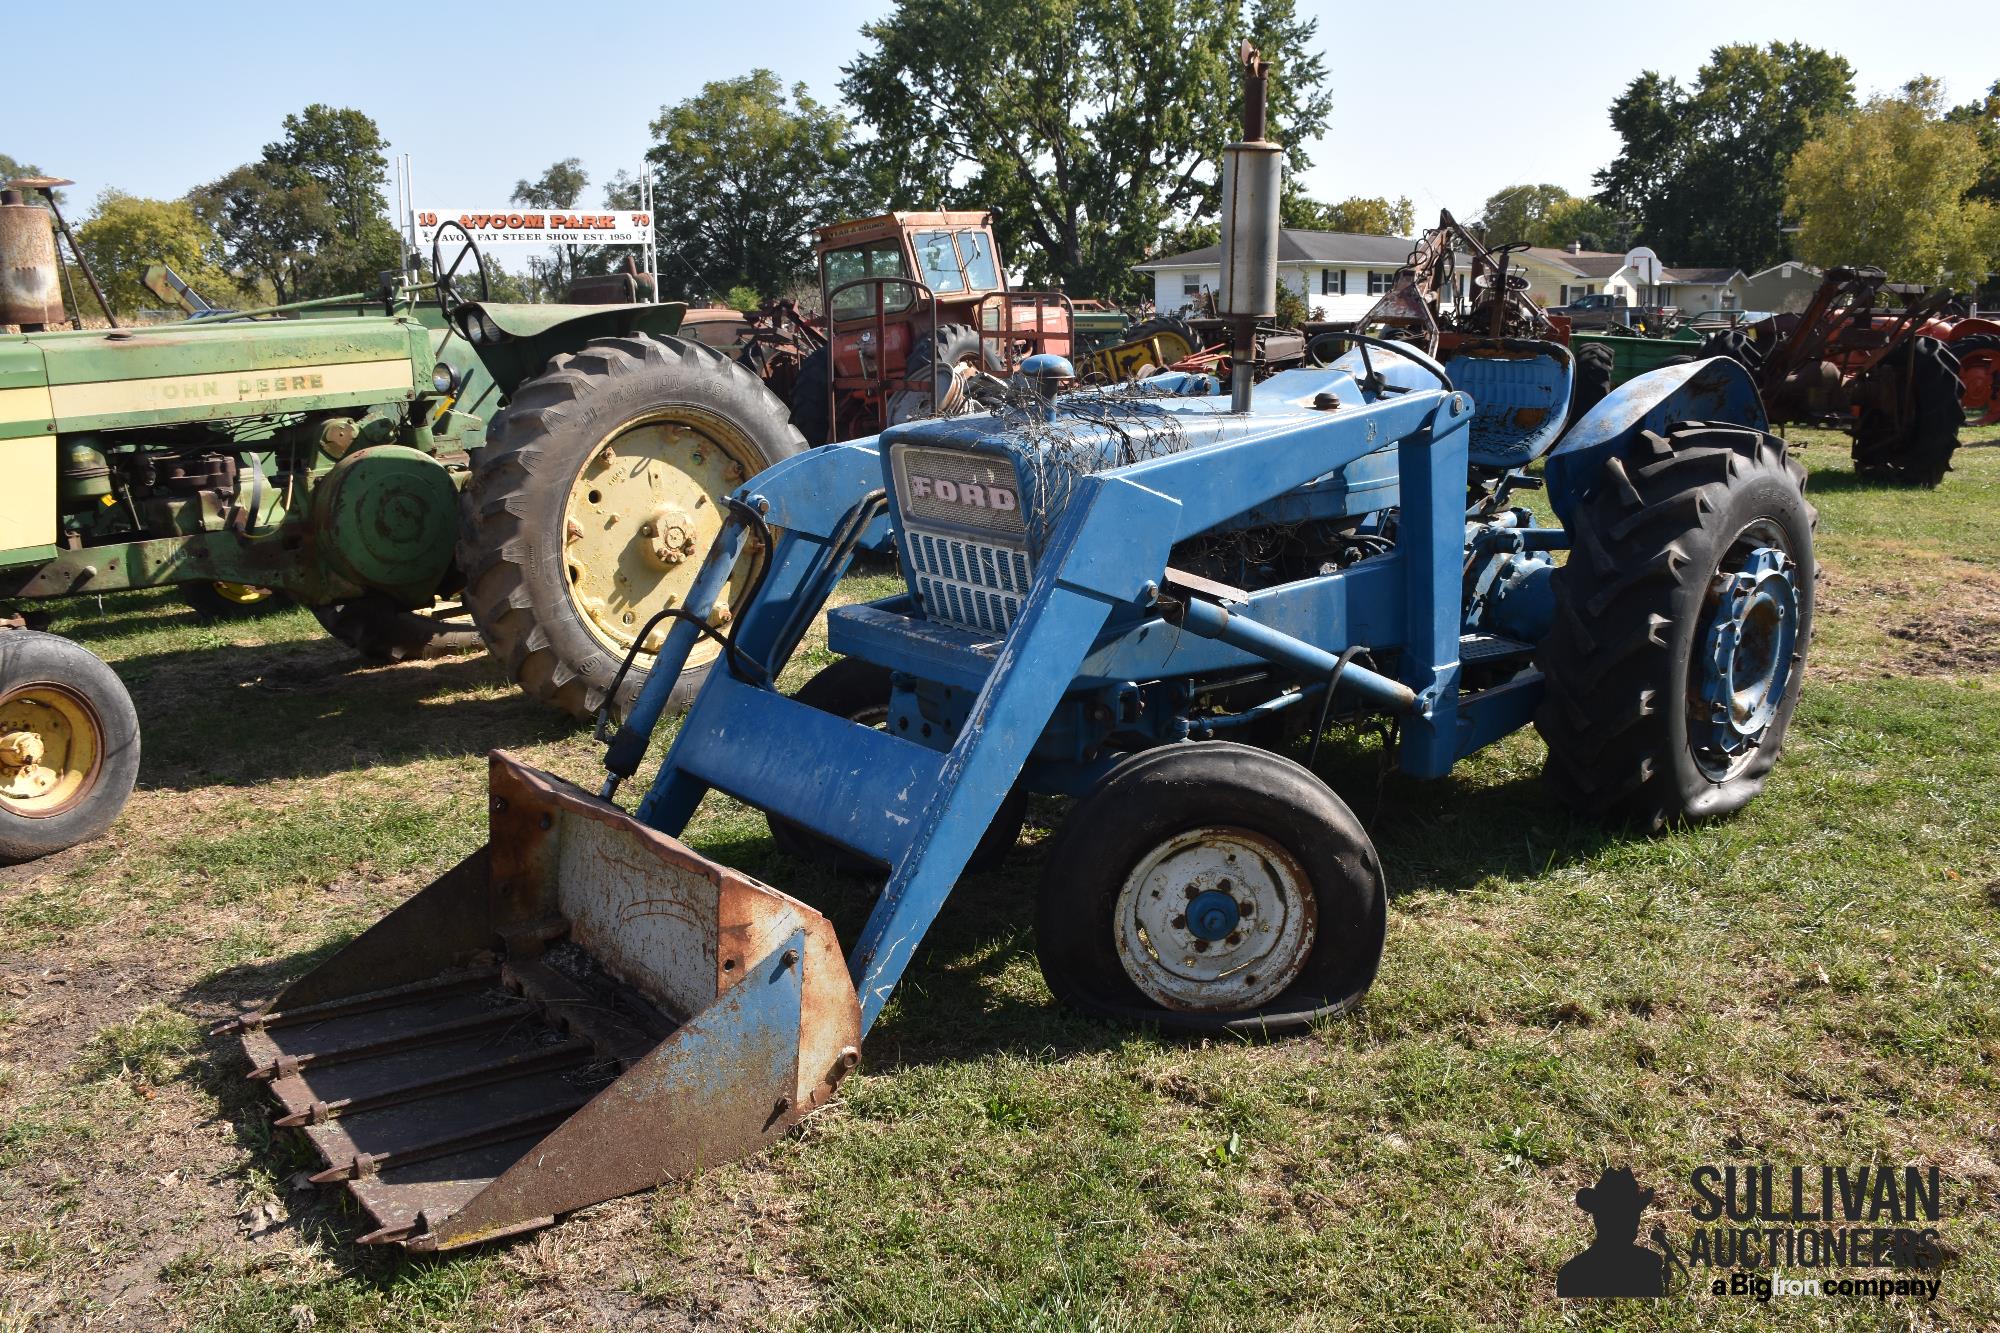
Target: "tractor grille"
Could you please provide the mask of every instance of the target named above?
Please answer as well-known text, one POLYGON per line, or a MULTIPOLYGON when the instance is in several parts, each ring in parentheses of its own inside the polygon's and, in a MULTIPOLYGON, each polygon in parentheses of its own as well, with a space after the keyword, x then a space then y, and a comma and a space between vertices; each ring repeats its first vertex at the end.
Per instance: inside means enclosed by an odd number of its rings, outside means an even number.
POLYGON ((905 446, 892 453, 900 519, 915 591, 927 619, 982 633, 1004 635, 1010 629, 1029 593, 1033 575, 1013 462, 1003 454, 965 449, 905 446))
POLYGON ((967 629, 1003 635, 1011 628, 1032 583, 1029 559, 1025 551, 945 534, 912 529, 908 534, 908 553, 918 595, 928 618, 967 629))

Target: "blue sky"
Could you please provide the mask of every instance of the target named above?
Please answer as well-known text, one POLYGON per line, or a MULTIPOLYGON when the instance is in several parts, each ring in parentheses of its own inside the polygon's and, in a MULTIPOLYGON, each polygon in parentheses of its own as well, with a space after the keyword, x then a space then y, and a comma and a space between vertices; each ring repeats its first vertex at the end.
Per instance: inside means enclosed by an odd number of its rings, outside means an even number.
MULTIPOLYGON (((141 195, 174 196, 255 156, 286 114, 316 100, 358 107, 377 119, 396 151, 413 153, 419 206, 456 209, 503 203, 516 180, 562 157, 580 156, 596 182, 639 164, 658 108, 694 93, 703 81, 765 66, 833 101, 841 64, 860 48, 859 25, 888 10, 888 0, 712 0, 700 4, 404 3, 351 0, 331 5, 74 3, 8 5, 8 49, 49 55, 55 74, 16 89, 0 122, 0 150, 79 182, 71 197, 85 204, 107 185, 141 195)), ((1691 76, 1711 47, 1729 41, 1805 40, 1843 53, 1857 69, 1859 91, 1891 90, 1920 71, 1943 78, 1954 101, 1972 100, 2000 73, 2000 11, 1991 0, 1885 6, 1878 0, 1817 0, 1813 3, 1554 3, 1300 4, 1317 15, 1335 97, 1334 134, 1317 146, 1305 185, 1317 198, 1408 194, 1423 221, 1444 205, 1470 217, 1489 194, 1510 184, 1551 180, 1580 193, 1618 145, 1605 120, 1608 103, 1642 67, 1691 76), (1507 90, 1515 105, 1477 105, 1463 90, 1483 85, 1507 90), (1420 24, 1434 34, 1412 41, 1404 33, 1420 24)))

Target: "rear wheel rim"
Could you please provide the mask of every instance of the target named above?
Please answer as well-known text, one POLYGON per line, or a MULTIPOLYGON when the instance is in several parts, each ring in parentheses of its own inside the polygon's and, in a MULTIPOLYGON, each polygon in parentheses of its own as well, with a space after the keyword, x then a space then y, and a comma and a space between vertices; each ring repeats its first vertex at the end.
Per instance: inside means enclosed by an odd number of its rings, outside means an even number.
POLYGON ((1295 855, 1271 839, 1240 827, 1208 826, 1187 830, 1152 847, 1128 870, 1115 902, 1113 932, 1119 958, 1129 979, 1148 999, 1168 1008, 1196 1012, 1245 1013, 1272 1002, 1296 980, 1312 953, 1316 936, 1316 906, 1309 877, 1295 855))
POLYGON ((1752 761, 1778 717, 1794 685, 1801 613, 1795 563, 1787 552, 1784 534, 1774 521, 1759 520, 1747 526, 1730 547, 1706 591, 1688 693, 1690 748, 1698 768, 1713 782, 1727 782, 1752 761))
MULTIPOLYGON (((630 651, 644 627, 660 611, 682 607, 704 558, 722 528, 726 497, 762 467, 756 450, 743 433, 713 412, 679 405, 631 419, 592 447, 567 496, 564 518, 565 582, 574 611, 593 636, 620 657, 630 651)), ((743 592, 750 574, 746 567, 717 601, 710 618, 720 625, 729 623, 732 597, 743 592)), ((634 664, 646 670, 670 626, 664 623, 650 633, 634 664)), ((703 638, 688 655, 688 668, 711 662, 720 648, 703 638)))
POLYGON ((95 787, 103 762, 103 728, 95 710, 82 695, 54 683, 32 683, 17 687, 0 698, 0 809, 24 818, 47 818, 62 814, 79 803, 95 787))
POLYGON ((224 600, 235 605, 246 607, 255 606, 269 600, 276 594, 272 588, 227 581, 215 581, 211 585, 215 593, 224 600))

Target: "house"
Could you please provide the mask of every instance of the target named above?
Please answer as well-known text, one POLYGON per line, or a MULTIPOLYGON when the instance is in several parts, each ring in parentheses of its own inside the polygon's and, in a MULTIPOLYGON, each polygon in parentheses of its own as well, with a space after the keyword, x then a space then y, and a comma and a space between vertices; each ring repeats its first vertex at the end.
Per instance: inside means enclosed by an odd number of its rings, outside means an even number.
POLYGON ((1616 295, 1629 305, 1674 305, 1687 315, 1745 308, 1744 275, 1733 267, 1668 266, 1650 248, 1640 245, 1622 253, 1587 251, 1574 244, 1567 248, 1534 247, 1513 257, 1531 281, 1530 294, 1542 306, 1564 306, 1583 296, 1602 292, 1616 295))
MULTIPOLYGON (((1280 232, 1277 262, 1279 280, 1307 298, 1318 318, 1342 321, 1360 317, 1377 297, 1387 292, 1417 243, 1410 238, 1284 228, 1280 232)), ((1152 276, 1155 308, 1162 313, 1181 312, 1219 284, 1221 247, 1215 245, 1134 265, 1135 271, 1152 276)))
POLYGON ((1744 283, 1744 305, 1746 309, 1783 313, 1801 313, 1822 281, 1823 273, 1820 268, 1790 259, 1750 274, 1744 283))

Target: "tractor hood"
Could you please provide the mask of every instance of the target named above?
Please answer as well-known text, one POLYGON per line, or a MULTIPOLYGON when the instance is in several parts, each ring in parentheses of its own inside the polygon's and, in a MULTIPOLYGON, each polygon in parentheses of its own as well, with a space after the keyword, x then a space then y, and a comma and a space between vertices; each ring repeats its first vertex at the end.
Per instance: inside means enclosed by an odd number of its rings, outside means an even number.
POLYGON ((428 386, 431 361, 429 332, 413 319, 372 316, 297 320, 220 321, 105 330, 43 332, 9 338, 8 368, 16 369, 26 348, 39 356, 55 431, 123 429, 234 419, 271 414, 340 410, 413 400, 428 386))

